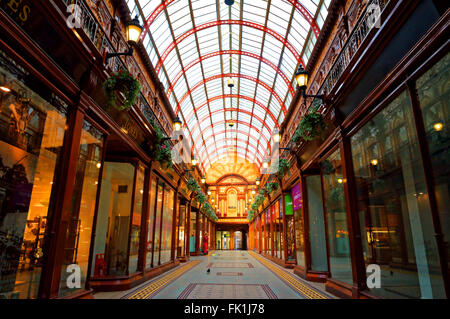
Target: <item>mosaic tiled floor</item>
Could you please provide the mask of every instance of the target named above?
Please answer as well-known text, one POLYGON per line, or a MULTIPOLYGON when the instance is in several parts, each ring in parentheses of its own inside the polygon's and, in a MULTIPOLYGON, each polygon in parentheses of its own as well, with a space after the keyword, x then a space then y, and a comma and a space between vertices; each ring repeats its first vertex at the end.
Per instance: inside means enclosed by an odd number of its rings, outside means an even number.
POLYGON ((178 299, 277 299, 276 295, 272 291, 268 285, 254 284, 212 284, 192 283, 181 293, 178 299))
POLYGON ((214 260, 234 260, 232 261, 237 260, 248 260, 248 258, 244 257, 215 257, 214 260))
POLYGON ((299 299, 334 298, 325 292, 323 284, 307 282, 294 274, 292 270, 288 270, 257 254, 245 251, 220 251, 218 252, 210 252, 208 256, 192 256, 189 261, 139 286, 123 292, 106 292, 96 293, 93 297, 101 299, 178 299, 218 298, 235 299, 246 299, 250 298, 257 299, 299 299), (245 258, 246 262, 241 262, 241 258, 245 258))
POLYGON ((243 273, 241 272, 217 272, 216 275, 219 276, 243 276, 243 273))
POLYGON ((250 263, 229 262, 228 262, 213 262, 207 265, 208 268, 254 268, 254 266, 250 263))

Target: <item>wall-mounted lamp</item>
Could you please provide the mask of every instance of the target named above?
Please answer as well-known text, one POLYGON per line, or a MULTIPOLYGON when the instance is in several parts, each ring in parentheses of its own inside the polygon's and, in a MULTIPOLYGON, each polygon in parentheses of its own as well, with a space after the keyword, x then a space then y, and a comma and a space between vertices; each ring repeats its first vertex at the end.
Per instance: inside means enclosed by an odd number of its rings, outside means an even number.
POLYGON ((175 120, 174 118, 173 126, 173 130, 176 132, 180 131, 182 126, 182 122, 180 118, 178 117, 180 116, 176 116, 175 120))
POLYGON ((266 157, 263 161, 263 168, 267 169, 269 166, 269 161, 266 157))
POLYGON ((201 183, 204 184, 206 183, 206 178, 207 177, 203 176, 201 178, 201 183))
POLYGON ((128 51, 123 53, 107 53, 105 61, 106 65, 110 61, 108 60, 114 57, 121 56, 132 56, 134 51, 133 46, 137 44, 139 41, 143 28, 140 24, 138 16, 137 16, 126 24, 126 33, 127 41, 130 46, 128 51))
POLYGON ((309 95, 305 94, 308 83, 309 76, 308 72, 304 69, 302 65, 301 64, 295 74, 295 78, 298 85, 302 93, 303 98, 314 98, 321 99, 323 104, 324 102, 325 104, 325 96, 324 94, 318 95, 309 95))
POLYGON ((256 180, 256 185, 259 186, 261 181, 262 180, 258 177, 256 180))
POLYGON ((275 143, 279 143, 281 139, 281 135, 278 129, 276 128, 275 128, 272 135, 273 139, 275 143))

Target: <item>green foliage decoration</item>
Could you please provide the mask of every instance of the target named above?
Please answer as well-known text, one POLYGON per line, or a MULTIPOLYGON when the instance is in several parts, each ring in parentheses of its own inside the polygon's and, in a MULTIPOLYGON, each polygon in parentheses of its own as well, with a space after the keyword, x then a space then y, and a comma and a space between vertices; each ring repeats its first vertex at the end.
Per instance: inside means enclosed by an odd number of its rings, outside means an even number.
POLYGON ((311 111, 302 118, 297 129, 293 135, 291 141, 294 143, 298 143, 301 138, 306 141, 311 141, 320 136, 321 134, 327 127, 325 122, 324 117, 321 113, 317 112, 318 110, 318 106, 315 106, 311 111))
POLYGON ((290 162, 284 158, 281 158, 279 161, 278 167, 277 176, 279 179, 282 179, 289 170, 290 168, 290 162))
POLYGON ((108 104, 113 106, 120 110, 129 111, 134 104, 138 95, 140 91, 141 87, 137 79, 127 70, 122 70, 113 73, 103 84, 103 88, 108 99, 108 104), (117 105, 118 93, 120 92, 125 96, 125 102, 121 105, 117 105))

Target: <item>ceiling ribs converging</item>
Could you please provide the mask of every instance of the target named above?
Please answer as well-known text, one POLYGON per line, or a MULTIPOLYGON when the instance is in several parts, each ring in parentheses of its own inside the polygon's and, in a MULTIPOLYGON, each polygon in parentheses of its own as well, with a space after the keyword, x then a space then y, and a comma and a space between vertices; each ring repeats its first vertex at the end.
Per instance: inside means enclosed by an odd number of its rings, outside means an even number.
POLYGON ((132 14, 139 14, 145 23, 142 40, 175 113, 182 119, 185 136, 189 136, 188 142, 192 145, 192 152, 197 158, 203 171, 230 149, 243 158, 260 166, 264 157, 270 154, 271 138, 274 128, 279 128, 295 93, 294 73, 299 64, 306 63, 325 19, 330 0, 236 0, 233 6, 225 5, 223 0, 126 0, 132 14), (236 84, 231 91, 227 86, 227 81, 231 76, 236 84), (227 127, 231 113, 236 127, 227 127))

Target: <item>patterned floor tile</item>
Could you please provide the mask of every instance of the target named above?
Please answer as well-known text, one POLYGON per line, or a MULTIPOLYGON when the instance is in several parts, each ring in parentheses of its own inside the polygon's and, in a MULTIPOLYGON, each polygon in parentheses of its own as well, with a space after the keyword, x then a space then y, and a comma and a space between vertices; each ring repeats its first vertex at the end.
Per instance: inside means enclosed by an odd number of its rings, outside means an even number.
POLYGON ((228 262, 213 262, 207 265, 208 268, 254 268, 254 266, 250 263, 229 262, 228 262))
POLYGON ((239 272, 217 272, 216 275, 219 276, 243 276, 243 273, 239 272))
POLYGON ((276 295, 272 291, 268 285, 252 284, 224 284, 192 283, 179 295, 178 299, 277 299, 276 295))

